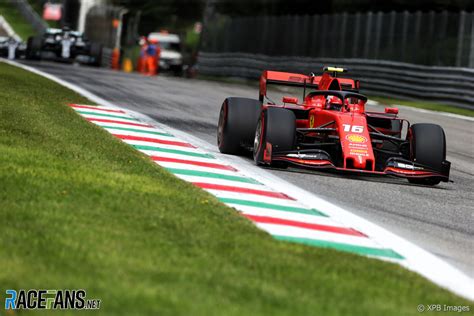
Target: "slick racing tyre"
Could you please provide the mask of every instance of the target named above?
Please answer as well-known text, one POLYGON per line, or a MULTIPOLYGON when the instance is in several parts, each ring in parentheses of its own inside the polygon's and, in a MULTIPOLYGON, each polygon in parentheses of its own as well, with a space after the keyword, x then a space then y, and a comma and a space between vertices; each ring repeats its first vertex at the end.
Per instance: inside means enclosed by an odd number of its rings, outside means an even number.
POLYGON ((34 60, 39 60, 41 57, 42 40, 41 37, 33 37, 33 36, 28 38, 27 43, 26 51, 25 55, 26 59, 34 60))
POLYGON ((257 100, 247 98, 232 97, 225 99, 225 100, 221 107, 218 125, 217 137, 218 147, 221 152, 227 154, 241 155, 245 153, 246 149, 252 148, 257 121, 261 110, 261 103, 257 100))
MULTIPOLYGON (((411 158, 414 162, 419 163, 439 172, 442 172, 442 164, 446 157, 446 142, 444 130, 439 125, 424 123, 414 124, 410 127, 409 136, 410 134, 410 154, 411 158)), ((439 183, 441 179, 433 178, 429 178, 425 179, 409 179, 410 183, 430 185, 435 185, 439 183)))
MULTIPOLYGON (((254 143, 254 160, 257 165, 264 164, 264 153, 267 142, 272 145, 272 152, 279 151, 289 151, 294 149, 296 129, 296 119, 294 113, 290 110, 280 108, 270 107, 263 111, 256 128, 254 143)), ((271 166, 283 168, 287 166, 287 163, 283 162, 273 162, 271 166)))

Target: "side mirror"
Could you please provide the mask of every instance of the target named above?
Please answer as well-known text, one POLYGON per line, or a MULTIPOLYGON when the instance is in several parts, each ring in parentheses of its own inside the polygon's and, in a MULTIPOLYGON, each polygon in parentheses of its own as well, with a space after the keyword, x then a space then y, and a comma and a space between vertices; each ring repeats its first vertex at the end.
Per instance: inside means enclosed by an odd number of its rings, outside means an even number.
POLYGON ((298 98, 296 97, 292 97, 284 96, 282 99, 283 103, 297 104, 298 102, 298 98))
POLYGON ((397 114, 399 113, 399 109, 397 108, 386 107, 385 109, 385 113, 393 114, 397 114))

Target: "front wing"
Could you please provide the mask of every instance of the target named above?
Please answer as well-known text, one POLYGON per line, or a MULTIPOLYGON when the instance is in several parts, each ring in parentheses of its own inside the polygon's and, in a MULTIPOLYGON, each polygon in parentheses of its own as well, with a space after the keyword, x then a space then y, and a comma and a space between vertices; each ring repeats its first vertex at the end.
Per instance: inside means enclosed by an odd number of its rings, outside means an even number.
POLYGON ((387 175, 411 179, 420 179, 435 178, 445 182, 449 182, 450 161, 444 161, 441 173, 426 166, 402 158, 396 157, 389 158, 386 162, 385 167, 382 171, 378 171, 355 169, 341 167, 337 167, 326 152, 317 150, 305 151, 294 151, 274 153, 271 152, 271 145, 267 143, 267 147, 264 156, 264 163, 271 165, 274 162, 286 162, 295 166, 310 169, 324 169, 352 173, 368 175, 387 175))

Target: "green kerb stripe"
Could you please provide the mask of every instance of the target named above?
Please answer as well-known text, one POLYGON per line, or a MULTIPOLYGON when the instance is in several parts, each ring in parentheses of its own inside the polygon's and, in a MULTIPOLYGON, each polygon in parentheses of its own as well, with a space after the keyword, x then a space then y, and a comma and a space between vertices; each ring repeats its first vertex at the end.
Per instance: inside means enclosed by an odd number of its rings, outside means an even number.
POLYGON ((150 131, 137 129, 131 128, 118 127, 112 126, 102 125, 95 123, 98 125, 103 128, 108 129, 112 129, 128 131, 135 132, 150 134, 158 135, 163 136, 168 136, 173 137, 173 135, 163 132, 150 131))
POLYGON ((252 201, 236 199, 228 198, 217 198, 224 203, 236 204, 245 206, 249 206, 270 209, 291 212, 305 214, 321 216, 328 217, 327 215, 315 209, 308 209, 296 207, 281 205, 267 203, 252 201))
POLYGON ((191 170, 168 168, 167 169, 167 170, 175 174, 204 177, 228 180, 242 182, 256 184, 260 184, 259 182, 251 178, 227 175, 210 172, 206 172, 191 170))
POLYGON ((367 255, 397 259, 406 259, 391 249, 383 248, 373 248, 333 242, 320 240, 311 239, 294 237, 283 236, 277 235, 273 235, 276 239, 291 242, 300 243, 312 246, 320 247, 331 248, 342 251, 350 252, 362 255, 367 255))
POLYGON ((126 120, 135 121, 136 121, 136 119, 127 117, 120 116, 118 115, 106 114, 94 112, 82 111, 77 111, 78 113, 92 115, 108 117, 114 118, 118 118, 126 120))
POLYGON ((162 152, 177 154, 181 155, 199 157, 205 158, 216 159, 212 155, 203 153, 198 153, 180 150, 164 148, 152 146, 140 145, 134 145, 132 144, 133 147, 139 150, 146 150, 162 152))

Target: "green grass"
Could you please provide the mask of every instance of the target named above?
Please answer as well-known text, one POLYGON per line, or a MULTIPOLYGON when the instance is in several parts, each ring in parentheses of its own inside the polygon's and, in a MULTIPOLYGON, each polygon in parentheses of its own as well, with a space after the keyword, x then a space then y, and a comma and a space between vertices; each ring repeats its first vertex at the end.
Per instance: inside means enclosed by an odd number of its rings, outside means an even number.
POLYGON ((371 96, 370 99, 381 103, 387 105, 401 105, 413 107, 435 111, 452 113, 462 115, 474 117, 474 110, 471 110, 434 102, 424 101, 409 101, 389 98, 385 97, 371 96))
POLYGON ((13 29, 23 40, 27 40, 29 36, 36 35, 36 31, 23 17, 13 4, 10 3, 10 1, 0 0, 0 13, 10 25, 13 29))
MULTIPOLYGON (((457 297, 397 265, 337 251, 277 241, 256 228, 249 222, 205 192, 175 178, 141 154, 80 117, 65 104, 69 102, 88 103, 84 98, 48 80, 0 62, 0 225, 0 291, 2 298, 6 289, 86 289, 88 298, 101 298, 101 314, 116 315, 419 315, 415 308, 419 304, 467 305, 472 303, 457 297)), ((64 310, 61 314, 81 314, 64 310)))

